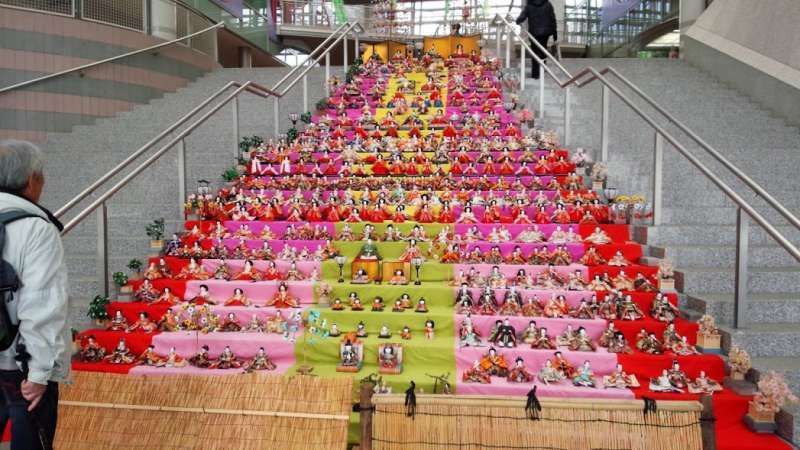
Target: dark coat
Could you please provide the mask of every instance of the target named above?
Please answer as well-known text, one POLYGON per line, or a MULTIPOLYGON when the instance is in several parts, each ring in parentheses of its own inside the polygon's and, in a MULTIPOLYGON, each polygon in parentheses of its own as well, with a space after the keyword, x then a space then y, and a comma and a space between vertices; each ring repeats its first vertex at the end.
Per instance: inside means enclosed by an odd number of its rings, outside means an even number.
POLYGON ((520 15, 516 20, 516 24, 521 24, 527 20, 529 33, 533 36, 553 36, 557 41, 557 28, 555 15, 553 5, 547 0, 528 0, 520 15))

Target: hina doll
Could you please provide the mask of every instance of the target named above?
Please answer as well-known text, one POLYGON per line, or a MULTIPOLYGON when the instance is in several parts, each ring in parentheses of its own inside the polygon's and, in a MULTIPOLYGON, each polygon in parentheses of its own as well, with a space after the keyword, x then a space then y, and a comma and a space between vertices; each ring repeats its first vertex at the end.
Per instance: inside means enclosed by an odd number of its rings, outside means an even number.
POLYGON ((546 385, 553 383, 557 383, 565 379, 563 372, 554 367, 552 360, 546 360, 543 366, 540 370, 538 374, 538 378, 546 385))
POLYGON ((388 326, 389 325, 383 324, 379 330, 378 338, 385 339, 391 338, 392 333, 391 332, 388 326))
POLYGON ((179 274, 175 276, 175 279, 180 280, 206 280, 210 278, 209 274, 205 270, 195 257, 191 257, 188 265, 181 270, 179 274))
POLYGON ((376 296, 373 300, 371 307, 371 311, 376 312, 380 312, 384 310, 385 306, 383 298, 380 296, 376 296))
POLYGON ((509 319, 506 318, 500 325, 495 333, 491 337, 490 341, 497 346, 511 348, 516 347, 517 343, 516 330, 510 323, 509 319))
POLYGON ((651 305, 650 313, 653 318, 662 322, 672 322, 679 316, 679 309, 669 301, 669 298, 661 293, 657 293, 651 305))
POLYGON ((639 385, 635 375, 626 373, 623 368, 622 364, 617 363, 614 370, 612 373, 603 377, 603 388, 611 388, 622 389, 638 387, 639 385))
POLYGON ((609 320, 606 328, 600 336, 597 342, 601 347, 608 348, 608 346, 614 338, 618 330, 614 326, 614 321, 609 320))
POLYGON ((561 346, 564 347, 569 346, 572 342, 577 336, 577 331, 573 328, 571 324, 567 324, 567 325, 562 333, 556 337, 556 342, 557 346, 561 346))
POLYGON ((523 316, 530 317, 537 317, 543 315, 543 309, 537 297, 535 295, 531 297, 528 297, 522 307, 522 312, 523 316))
POLYGON ((654 392, 666 392, 683 393, 683 388, 673 385, 670 376, 668 369, 664 369, 660 375, 650 380, 649 389, 654 392))
POLYGON ((578 263, 589 266, 601 265, 606 263, 606 260, 602 257, 594 246, 590 246, 579 260, 578 263))
POLYGON ((593 371, 591 369, 590 363, 587 359, 583 364, 577 371, 575 375, 572 379, 573 385, 581 387, 595 387, 595 380, 593 371))
POLYGON ((545 317, 554 318, 560 318, 569 316, 570 310, 565 298, 563 295, 551 297, 546 303, 543 310, 545 317))
POLYGON ((576 334, 569 344, 568 346, 571 351, 593 352, 597 349, 589 336, 588 336, 586 331, 584 327, 579 327, 576 334))
POLYGON ((678 341, 673 343, 670 348, 673 353, 679 356, 687 356, 697 354, 699 353, 694 346, 690 345, 688 342, 687 336, 682 336, 678 341))
POLYGON ((253 358, 245 362, 242 366, 245 373, 250 373, 254 371, 265 371, 263 370, 271 371, 276 369, 278 367, 272 361, 266 353, 264 347, 260 347, 253 358))
POLYGON ((480 367, 487 373, 492 376, 507 377, 509 373, 509 368, 504 356, 497 354, 497 352, 494 348, 490 348, 487 354, 484 355, 480 361, 480 367))
POLYGON ((645 353, 658 355, 663 353, 663 345, 657 338, 654 333, 647 333, 643 328, 637 335, 637 340, 636 345, 637 349, 645 353))
POLYGON ((475 360, 473 366, 465 371, 462 376, 462 381, 466 383, 474 383, 489 384, 491 383, 491 379, 490 375, 483 365, 481 361, 475 360))
POLYGON ((252 260, 247 259, 244 264, 243 270, 233 277, 233 280, 242 281, 253 281, 251 282, 261 281, 263 277, 259 271, 255 268, 252 260))
POLYGON ((662 342, 665 348, 672 348, 673 344, 674 344, 681 340, 681 336, 677 332, 674 322, 670 322, 664 330, 662 336, 662 342))
POLYGON ((128 348, 124 339, 121 338, 118 343, 114 350, 103 358, 103 361, 107 362, 111 364, 132 364, 136 359, 135 357, 128 348))
POLYGON ((208 354, 210 348, 206 345, 203 345, 199 351, 194 355, 188 359, 189 364, 194 367, 201 368, 210 368, 214 361, 208 354))
POLYGON ((181 326, 181 319, 180 314, 173 311, 173 308, 168 308, 164 315, 159 320, 157 324, 158 330, 165 332, 170 332, 179 331, 181 326))
POLYGON ((645 292, 657 292, 658 290, 654 283, 647 278, 644 274, 638 273, 635 278, 633 283, 633 287, 636 291, 645 292))
POLYGON ((517 357, 515 361, 515 365, 510 371, 507 380, 513 383, 528 383, 533 382, 535 377, 526 369, 523 357, 517 357))
POLYGON ((552 338, 549 335, 546 327, 542 327, 538 329, 538 334, 535 339, 532 340, 531 345, 531 349, 549 349, 556 350, 556 345, 552 338))
POLYGON ((705 371, 701 370, 697 378, 693 382, 689 383, 688 388, 690 393, 697 394, 712 394, 715 392, 723 390, 722 386, 717 382, 707 377, 705 371))
POLYGON ((219 331, 224 332, 238 332, 242 331, 242 327, 239 323, 235 313, 230 312, 223 321, 220 327, 219 326, 219 331))
POLYGON ((550 361, 552 361, 552 366, 558 371, 559 371, 564 378, 573 378, 576 373, 574 366, 565 359, 560 351, 556 351, 554 354, 554 359, 550 361))
POLYGON ((244 306, 244 307, 252 305, 251 301, 247 298, 241 288, 235 288, 232 296, 224 302, 223 306, 244 306))
POLYGON ((166 359, 155 352, 155 345, 151 345, 137 358, 136 363, 139 365, 154 367, 163 367, 166 363, 166 359))
POLYGON ((429 319, 428 318, 425 322, 424 327, 424 332, 426 339, 431 340, 435 338, 435 324, 433 320, 429 319))
POLYGON ((109 331, 126 331, 129 326, 127 320, 124 316, 120 310, 117 310, 114 315, 112 319, 106 329, 109 331))
POLYGON ((364 338, 368 337, 368 333, 364 324, 362 320, 357 324, 356 331, 356 336, 360 338, 364 338))
POLYGON ((286 273, 285 279, 288 281, 302 281, 307 279, 304 273, 298 269, 296 261, 292 261, 286 273))
POLYGON ((266 306, 272 306, 278 308, 299 308, 299 303, 298 299, 289 294, 288 290, 288 286, 285 282, 281 282, 275 295, 269 300, 267 302, 266 306))
POLYGON ((199 290, 197 296, 191 299, 191 302, 197 304, 208 304, 215 305, 216 303, 210 295, 208 285, 203 284, 199 286, 199 290))
POLYGON ((531 345, 538 338, 539 332, 535 321, 531 320, 528 325, 523 331, 521 335, 520 340, 525 344, 531 345))
POLYGON ((620 309, 619 315, 620 319, 625 320, 633 321, 641 319, 645 316, 644 315, 630 295, 626 295, 620 309))
POLYGON ((427 313, 428 311, 427 305, 425 300, 424 298, 420 298, 414 310, 415 312, 420 313, 427 313))
POLYGON ((139 288, 135 291, 134 296, 135 300, 140 301, 146 303, 151 303, 156 301, 159 297, 159 293, 153 286, 149 279, 145 278, 139 288))
POLYGON ((620 270, 618 274, 612 278, 611 283, 616 290, 623 291, 627 291, 634 290, 633 284, 633 280, 627 276, 624 270, 620 270))
POLYGON ((581 299, 578 307, 570 313, 570 316, 575 318, 582 319, 595 319, 595 313, 586 301, 585 299, 581 299))
POLYGON ((620 250, 617 250, 610 260, 606 263, 610 266, 622 267, 630 265, 630 263, 624 256, 620 250))
POLYGON ((105 349, 97 343, 94 335, 89 335, 87 338, 87 342, 83 345, 78 355, 78 360, 82 362, 93 363, 99 362, 103 360, 105 356, 105 349))
POLYGON ((406 325, 404 325, 400 332, 400 335, 401 339, 408 340, 412 339, 411 328, 406 325))
POLYGON ((253 314, 250 320, 246 326, 241 330, 245 332, 250 332, 261 333, 266 331, 265 325, 261 321, 256 314, 253 314))
POLYGON ((175 347, 171 347, 165 359, 164 363, 164 367, 175 368, 185 367, 188 363, 184 358, 177 353, 175 347))
POLYGON ((340 366, 345 367, 354 367, 359 368, 361 364, 359 356, 358 351, 355 345, 348 339, 344 343, 341 347, 340 356, 340 366))
POLYGON ((232 351, 229 346, 226 346, 220 354, 216 361, 212 362, 209 368, 216 369, 238 369, 242 367, 242 362, 232 351))
POLYGON ((596 245, 602 245, 612 243, 611 239, 600 227, 596 227, 592 233, 585 238, 584 237, 584 242, 590 243, 596 245))
POLYGON ((631 348, 628 344, 627 340, 622 332, 616 331, 612 339, 608 342, 607 349, 609 353, 617 353, 632 354, 633 352, 631 348))
POLYGON ((138 330, 147 333, 151 333, 157 330, 157 325, 151 321, 147 312, 140 312, 137 320, 130 326, 126 329, 126 333, 130 333, 138 330))

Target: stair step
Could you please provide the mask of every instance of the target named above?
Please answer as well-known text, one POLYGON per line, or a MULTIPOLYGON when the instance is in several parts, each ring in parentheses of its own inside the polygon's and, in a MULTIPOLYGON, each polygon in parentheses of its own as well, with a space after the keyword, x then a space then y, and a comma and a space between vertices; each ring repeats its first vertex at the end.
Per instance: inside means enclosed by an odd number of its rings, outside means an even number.
MULTIPOLYGON (((796 323, 800 326, 800 293, 784 292, 774 292, 770 293, 760 292, 749 292, 748 297, 748 303, 745 309, 745 316, 748 323, 773 323, 777 317, 787 323, 796 323)), ((734 293, 702 292, 687 295, 687 304, 690 308, 704 311, 714 317, 720 324, 729 325, 733 324, 734 308, 734 293)))
POLYGON ((745 348, 752 357, 796 357, 798 354, 797 342, 800 342, 800 327, 792 323, 773 323, 769 324, 754 324, 748 325, 746 329, 738 330, 727 330, 730 332, 733 344, 745 348))

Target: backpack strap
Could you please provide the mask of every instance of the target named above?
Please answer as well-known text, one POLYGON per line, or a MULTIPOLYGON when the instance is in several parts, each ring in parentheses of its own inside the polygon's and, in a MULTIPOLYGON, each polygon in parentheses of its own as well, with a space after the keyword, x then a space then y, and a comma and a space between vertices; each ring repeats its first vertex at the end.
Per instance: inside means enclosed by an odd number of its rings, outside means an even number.
MULTIPOLYGON (((0 258, 5 244, 5 236, 6 232, 5 227, 9 223, 26 218, 35 217, 41 218, 41 216, 22 210, 12 210, 0 214, 0 258)), ((0 294, 7 291, 14 292, 19 288, 19 281, 12 267, 5 262, 4 260, 0 259, 0 294)))

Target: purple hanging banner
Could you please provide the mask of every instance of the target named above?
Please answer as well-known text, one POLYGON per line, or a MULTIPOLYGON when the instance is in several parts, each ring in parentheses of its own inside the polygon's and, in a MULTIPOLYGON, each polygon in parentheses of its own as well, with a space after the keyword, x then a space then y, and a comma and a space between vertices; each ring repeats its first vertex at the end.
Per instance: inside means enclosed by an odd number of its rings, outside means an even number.
POLYGON ((601 11, 601 30, 605 29, 614 22, 625 15, 631 10, 640 4, 642 0, 603 0, 601 11))
POLYGON ((243 0, 210 0, 232 15, 236 17, 242 17, 243 7, 243 0))

